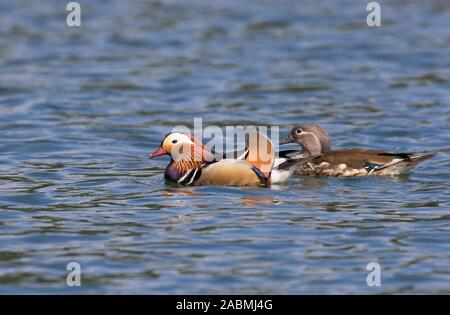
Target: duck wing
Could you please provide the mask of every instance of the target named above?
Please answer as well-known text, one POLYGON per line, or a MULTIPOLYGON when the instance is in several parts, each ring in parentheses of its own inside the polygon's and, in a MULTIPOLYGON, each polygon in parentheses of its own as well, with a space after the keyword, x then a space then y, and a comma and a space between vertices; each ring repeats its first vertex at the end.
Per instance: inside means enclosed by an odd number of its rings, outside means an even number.
POLYGON ((381 151, 368 149, 354 148, 348 149, 340 149, 327 152, 317 156, 314 160, 315 163, 321 163, 325 162, 331 165, 335 165, 344 164, 348 167, 356 169, 363 168, 369 163, 379 165, 384 165, 392 162, 396 160, 403 160, 408 158, 408 154, 402 153, 398 154, 394 154, 388 153, 381 151))
POLYGON ((246 150, 248 151, 245 157, 245 162, 252 165, 263 173, 265 177, 269 178, 274 164, 275 158, 275 152, 273 144, 271 140, 267 137, 261 133, 255 130, 251 129, 246 133, 246 150))
POLYGON ((311 162, 317 165, 320 165, 328 169, 353 170, 360 170, 360 172, 366 171, 369 175, 373 172, 379 171, 403 162, 405 168, 416 164, 422 161, 431 158, 437 154, 417 155, 410 153, 391 153, 377 150, 357 148, 351 148, 349 149, 340 149, 327 152, 315 157, 311 162))

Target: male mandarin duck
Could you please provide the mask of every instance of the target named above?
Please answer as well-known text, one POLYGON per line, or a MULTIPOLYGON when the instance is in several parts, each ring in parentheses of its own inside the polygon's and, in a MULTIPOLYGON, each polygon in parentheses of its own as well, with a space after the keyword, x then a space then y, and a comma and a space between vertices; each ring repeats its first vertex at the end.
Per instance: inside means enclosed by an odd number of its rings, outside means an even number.
POLYGON ((205 184, 216 185, 231 185, 235 186, 262 185, 268 186, 272 183, 284 181, 294 172, 295 168, 294 162, 289 159, 275 159, 275 152, 271 140, 257 131, 249 131, 246 138, 246 148, 239 157, 237 152, 232 154, 237 158, 226 158, 226 154, 215 154, 207 149, 198 139, 191 135, 178 132, 169 133, 163 139, 159 148, 154 151, 149 157, 152 158, 164 155, 171 155, 171 160, 165 171, 164 179, 183 185, 201 185, 205 184))
POLYGON ((430 158, 434 157, 436 153, 421 155, 410 153, 392 153, 376 150, 359 148, 331 149, 331 142, 325 129, 317 125, 304 125, 296 125, 291 131, 288 137, 279 143, 281 144, 292 143, 298 143, 303 149, 302 162, 298 164, 296 171, 298 175, 321 176, 335 177, 342 176, 395 175, 404 173, 419 163, 430 158))

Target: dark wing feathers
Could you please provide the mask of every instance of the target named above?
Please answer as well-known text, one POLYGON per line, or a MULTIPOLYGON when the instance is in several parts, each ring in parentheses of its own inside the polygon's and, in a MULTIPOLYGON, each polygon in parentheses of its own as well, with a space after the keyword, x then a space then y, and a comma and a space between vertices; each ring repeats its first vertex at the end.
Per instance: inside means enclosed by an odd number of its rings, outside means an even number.
POLYGON ((340 149, 328 152, 318 156, 315 160, 316 163, 320 163, 325 162, 331 165, 335 165, 344 164, 348 167, 357 169, 369 167, 369 168, 376 167, 374 166, 380 167, 391 162, 396 159, 405 160, 410 160, 410 155, 403 153, 398 154, 388 153, 376 150, 353 148, 349 149, 340 149))
POLYGON ((290 158, 294 156, 296 156, 302 153, 302 151, 298 150, 282 150, 284 151, 279 151, 278 154, 279 158, 290 158))
POLYGON ((387 156, 397 158, 402 158, 406 160, 410 160, 412 155, 414 154, 410 153, 395 153, 381 152, 377 154, 381 156, 387 156))
POLYGON ((401 162, 406 162, 411 164, 415 164, 427 159, 434 157, 436 153, 427 154, 421 156, 410 153, 390 153, 377 150, 356 148, 352 148, 348 149, 340 149, 324 153, 314 158, 313 162, 318 164, 325 162, 330 164, 330 166, 344 164, 348 167, 356 169, 366 168, 368 170, 379 170, 391 165, 401 162))

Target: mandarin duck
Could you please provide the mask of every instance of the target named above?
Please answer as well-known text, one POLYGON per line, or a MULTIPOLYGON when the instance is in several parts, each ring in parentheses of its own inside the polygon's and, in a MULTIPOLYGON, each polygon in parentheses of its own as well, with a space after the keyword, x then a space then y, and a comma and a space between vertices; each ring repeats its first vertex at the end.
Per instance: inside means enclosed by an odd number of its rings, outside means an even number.
POLYGON ((295 165, 296 161, 288 158, 276 159, 272 141, 262 134, 255 131, 249 131, 246 137, 246 146, 244 151, 233 153, 234 158, 227 158, 231 154, 216 154, 207 149, 204 144, 192 135, 178 132, 169 133, 163 139, 159 148, 148 157, 153 158, 164 155, 171 155, 171 160, 166 168, 164 176, 167 181, 175 182, 181 185, 201 185, 205 184, 216 185, 231 185, 236 186, 263 185, 267 186, 273 183, 284 181, 295 171, 295 165))
POLYGON ((422 155, 418 155, 413 153, 391 153, 378 150, 359 148, 348 148, 331 150, 331 142, 324 128, 316 125, 297 125, 291 131, 288 137, 279 144, 295 143, 299 144, 303 150, 303 154, 301 158, 303 161, 297 164, 296 174, 301 175, 337 177, 342 176, 346 177, 353 176, 382 175, 396 175, 404 173, 421 162, 430 158, 434 157, 436 153, 422 155))

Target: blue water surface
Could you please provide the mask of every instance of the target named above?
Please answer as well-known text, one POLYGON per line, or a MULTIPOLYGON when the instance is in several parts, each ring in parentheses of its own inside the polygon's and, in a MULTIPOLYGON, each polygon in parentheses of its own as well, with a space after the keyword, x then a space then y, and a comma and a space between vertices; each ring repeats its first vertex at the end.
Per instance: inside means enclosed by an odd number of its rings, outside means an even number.
POLYGON ((265 0, 261 1, 200 0, 120 1, 81 1, 81 27, 66 26, 66 1, 47 0, 33 1, 0 1, 0 235, 0 294, 68 294, 91 293, 175 294, 311 294, 450 293, 450 3, 446 1, 381 1, 382 26, 367 27, 366 1, 265 0), (267 188, 205 187, 178 187, 166 184, 162 175, 168 159, 148 160, 148 153, 159 146, 162 137, 176 125, 192 126, 195 117, 202 117, 204 126, 251 125, 279 126, 283 137, 295 123, 321 123, 331 132, 334 147, 357 146, 403 152, 439 152, 437 157, 420 165, 408 175, 393 177, 344 178, 292 178, 288 183, 267 188), (368 262, 379 262, 383 274, 380 287, 369 287, 366 282, 368 262), (68 287, 66 281, 68 262, 81 264, 81 287, 68 287))

